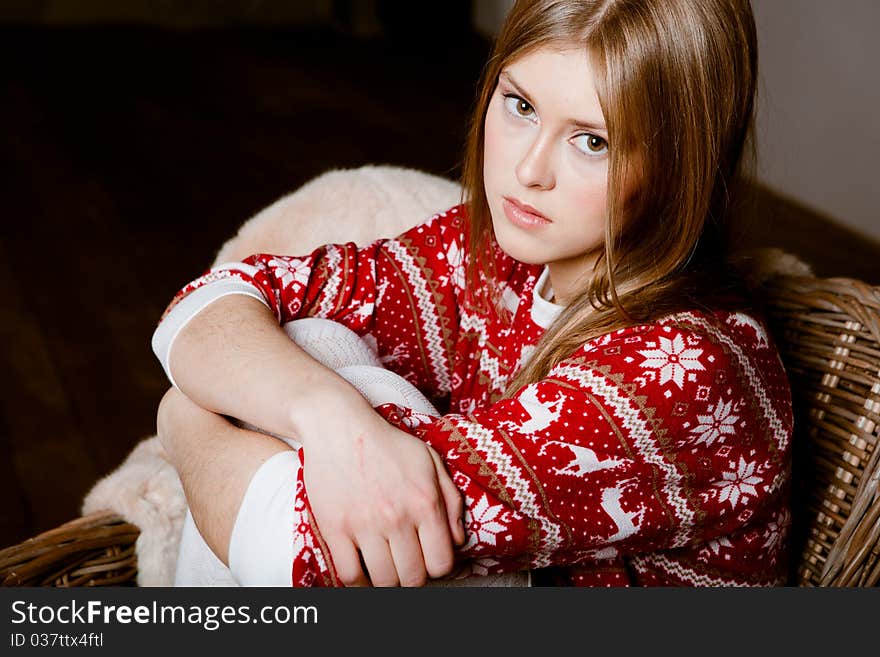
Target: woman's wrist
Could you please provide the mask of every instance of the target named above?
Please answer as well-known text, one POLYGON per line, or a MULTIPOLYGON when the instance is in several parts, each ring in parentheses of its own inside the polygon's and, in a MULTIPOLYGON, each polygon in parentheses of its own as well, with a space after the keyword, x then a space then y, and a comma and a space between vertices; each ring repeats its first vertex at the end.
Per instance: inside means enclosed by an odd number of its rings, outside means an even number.
POLYGON ((364 397, 344 379, 334 373, 303 390, 292 402, 288 414, 295 439, 305 446, 315 440, 319 440, 329 432, 338 432, 343 429, 348 433, 349 428, 364 431, 379 417, 364 397))

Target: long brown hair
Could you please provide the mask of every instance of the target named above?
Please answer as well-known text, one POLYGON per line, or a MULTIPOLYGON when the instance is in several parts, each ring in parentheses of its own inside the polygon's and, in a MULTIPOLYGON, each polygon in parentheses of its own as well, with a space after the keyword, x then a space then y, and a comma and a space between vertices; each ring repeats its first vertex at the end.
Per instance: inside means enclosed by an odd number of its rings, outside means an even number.
POLYGON ((518 0, 508 15, 483 73, 468 136, 462 172, 463 197, 469 217, 470 253, 467 276, 471 303, 503 313, 496 289, 484 284, 494 276, 494 254, 497 249, 483 179, 484 124, 488 105, 503 67, 539 47, 582 48, 591 56, 597 92, 608 130, 609 160, 605 238, 588 287, 578 294, 543 335, 530 361, 511 379, 504 396, 546 376, 551 368, 591 339, 620 328, 657 319, 678 310, 746 303, 747 295, 729 261, 729 233, 743 181, 743 161, 754 163, 752 130, 757 68, 756 30, 749 0, 518 0), (623 198, 624 180, 635 173, 639 184, 634 198, 623 198))

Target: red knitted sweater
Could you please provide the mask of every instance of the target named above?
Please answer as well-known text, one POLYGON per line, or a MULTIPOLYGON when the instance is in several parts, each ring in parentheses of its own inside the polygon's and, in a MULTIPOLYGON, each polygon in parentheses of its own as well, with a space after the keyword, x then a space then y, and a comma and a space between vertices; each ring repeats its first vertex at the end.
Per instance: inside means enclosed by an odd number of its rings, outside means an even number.
MULTIPOLYGON (((436 419, 388 403, 377 409, 387 421, 434 446, 465 496, 467 542, 458 552, 456 576, 540 569, 545 581, 578 585, 777 585, 785 583, 790 516, 788 508, 792 419, 789 383, 776 349, 761 319, 741 312, 682 311, 650 324, 621 329, 585 344, 558 365, 542 381, 521 388, 513 398, 495 401, 560 309, 537 293, 547 276, 543 266, 523 264, 497 251, 497 274, 509 316, 475 314, 464 302, 465 264, 469 258, 464 207, 458 205, 397 237, 358 248, 353 243, 320 247, 305 257, 254 255, 238 265, 212 271, 181 289, 168 310, 195 289, 233 280, 257 290, 282 323, 310 315, 341 322, 373 343, 386 367, 411 381, 448 414, 436 419)), ((301 476, 297 495, 293 581, 294 586, 339 585, 328 553, 311 515, 301 476)))

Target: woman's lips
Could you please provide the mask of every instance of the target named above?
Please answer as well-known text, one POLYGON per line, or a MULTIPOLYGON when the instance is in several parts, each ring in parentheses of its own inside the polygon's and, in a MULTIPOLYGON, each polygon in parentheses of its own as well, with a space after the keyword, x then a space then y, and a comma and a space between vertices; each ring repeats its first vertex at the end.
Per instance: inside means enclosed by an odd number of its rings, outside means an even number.
POLYGON ((505 197, 503 201, 503 209, 507 217, 513 224, 523 228, 535 228, 549 224, 552 222, 542 215, 530 210, 525 206, 512 199, 505 197))

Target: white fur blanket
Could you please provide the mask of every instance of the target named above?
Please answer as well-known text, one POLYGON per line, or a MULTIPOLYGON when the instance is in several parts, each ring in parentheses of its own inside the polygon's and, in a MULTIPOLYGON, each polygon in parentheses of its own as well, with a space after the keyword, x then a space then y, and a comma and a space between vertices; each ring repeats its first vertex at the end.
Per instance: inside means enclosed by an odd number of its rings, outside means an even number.
MULTIPOLYGON (((353 242, 364 245, 380 237, 392 237, 460 201, 460 189, 456 183, 419 171, 391 166, 366 166, 358 169, 330 171, 314 179, 296 191, 282 198, 244 223, 237 235, 226 242, 218 252, 214 264, 237 260, 258 252, 294 255, 302 255, 325 243, 353 242)), ((142 440, 115 471, 98 481, 85 498, 82 508, 83 515, 109 508, 140 528, 141 532, 136 544, 138 559, 137 583, 141 586, 169 586, 173 584, 175 567, 186 506, 182 487, 157 438, 153 436, 142 440)), ((809 267, 794 257, 775 249, 760 251, 758 270, 764 278, 779 274, 810 274, 809 267)))

